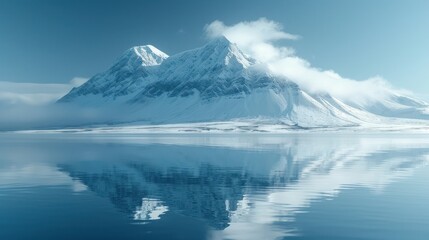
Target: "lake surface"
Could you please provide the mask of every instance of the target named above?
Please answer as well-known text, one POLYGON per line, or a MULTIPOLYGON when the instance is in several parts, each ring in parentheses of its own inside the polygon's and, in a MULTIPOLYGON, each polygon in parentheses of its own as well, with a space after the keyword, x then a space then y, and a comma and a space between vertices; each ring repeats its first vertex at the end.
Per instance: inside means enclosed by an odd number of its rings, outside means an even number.
POLYGON ((429 239, 429 138, 423 135, 387 134, 383 135, 319 134, 259 135, 253 134, 227 135, 117 135, 73 134, 0 134, 0 240, 31 239, 55 240, 63 239, 309 239, 429 239))

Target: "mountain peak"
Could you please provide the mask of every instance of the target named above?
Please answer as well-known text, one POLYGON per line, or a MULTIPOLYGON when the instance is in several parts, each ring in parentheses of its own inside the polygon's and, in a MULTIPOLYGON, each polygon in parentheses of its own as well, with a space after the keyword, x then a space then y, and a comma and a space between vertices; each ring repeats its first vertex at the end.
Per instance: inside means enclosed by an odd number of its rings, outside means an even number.
POLYGON ((133 58, 137 58, 143 67, 144 66, 151 66, 160 65, 163 61, 169 57, 168 55, 163 52, 152 45, 145 45, 141 46, 136 46, 129 49, 123 54, 123 58, 127 58, 128 59, 133 58))
POLYGON ((210 41, 207 45, 218 46, 228 47, 229 46, 233 44, 233 43, 224 36, 223 35, 218 37, 210 41))
POLYGON ((212 40, 200 49, 207 55, 210 55, 210 59, 216 59, 224 65, 237 64, 245 68, 249 67, 254 61, 253 59, 246 55, 240 50, 236 44, 231 42, 225 36, 221 36, 212 40))
POLYGON ((142 46, 135 46, 133 49, 140 55, 142 55, 144 53, 152 55, 154 55, 160 58, 165 59, 169 57, 168 55, 152 45, 144 45, 142 46))

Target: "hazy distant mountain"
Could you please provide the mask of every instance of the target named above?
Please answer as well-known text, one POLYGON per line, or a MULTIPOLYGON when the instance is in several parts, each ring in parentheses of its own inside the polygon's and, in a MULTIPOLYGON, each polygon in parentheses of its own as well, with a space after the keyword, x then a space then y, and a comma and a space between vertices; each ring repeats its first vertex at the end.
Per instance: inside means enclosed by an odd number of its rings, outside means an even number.
POLYGON ((274 76, 253 58, 243 53, 237 46, 223 36, 210 42, 203 47, 183 52, 170 57, 152 45, 134 47, 126 51, 112 67, 105 72, 98 74, 81 86, 73 89, 57 102, 96 107, 120 107, 126 114, 127 119, 143 120, 154 123, 200 122, 261 119, 267 121, 291 125, 308 126, 354 126, 366 123, 380 123, 392 118, 429 119, 428 104, 399 94, 394 94, 372 104, 362 105, 351 102, 346 103, 328 94, 310 94, 288 79, 274 76))

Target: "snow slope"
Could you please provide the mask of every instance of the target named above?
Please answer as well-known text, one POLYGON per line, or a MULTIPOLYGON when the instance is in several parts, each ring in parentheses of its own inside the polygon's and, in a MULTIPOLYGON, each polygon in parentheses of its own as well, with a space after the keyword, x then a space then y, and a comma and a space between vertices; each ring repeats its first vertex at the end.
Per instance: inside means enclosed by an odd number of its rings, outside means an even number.
POLYGON ((304 127, 357 126, 368 124, 381 124, 392 121, 392 118, 429 119, 428 104, 408 97, 393 93, 385 99, 368 105, 362 105, 351 102, 345 103, 327 94, 310 94, 290 80, 272 75, 263 65, 241 51, 237 46, 223 36, 210 42, 203 47, 183 52, 170 57, 161 51, 150 45, 131 48, 125 52, 113 66, 104 73, 98 74, 81 86, 73 89, 57 102, 87 106, 121 108, 128 119, 150 123, 176 123, 226 121, 243 121, 255 119, 272 124, 276 123, 304 127))

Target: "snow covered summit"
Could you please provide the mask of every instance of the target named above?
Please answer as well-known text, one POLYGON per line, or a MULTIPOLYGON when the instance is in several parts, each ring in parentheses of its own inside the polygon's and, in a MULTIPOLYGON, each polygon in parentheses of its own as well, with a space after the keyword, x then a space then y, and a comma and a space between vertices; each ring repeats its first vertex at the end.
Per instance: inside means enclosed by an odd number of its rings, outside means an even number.
POLYGON ((141 60, 141 65, 146 66, 152 66, 161 64, 163 61, 169 57, 168 55, 151 45, 143 45, 145 46, 140 46, 134 47, 128 50, 125 54, 128 57, 135 55, 136 56, 141 60))
POLYGON ((72 89, 69 93, 59 100, 59 102, 78 102, 90 104, 95 104, 103 102, 108 99, 115 100, 117 97, 124 96, 134 93, 142 83, 143 79, 150 75, 151 68, 160 64, 170 56, 151 45, 133 47, 124 52, 122 55, 112 67, 103 73, 97 74, 80 87, 72 89), (88 98, 92 101, 87 102, 88 98))

